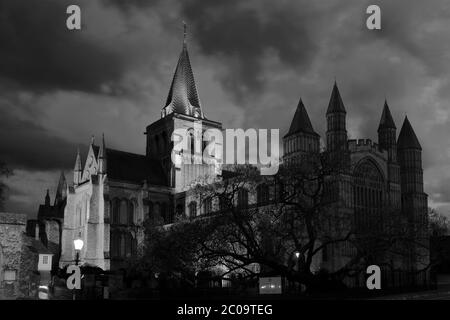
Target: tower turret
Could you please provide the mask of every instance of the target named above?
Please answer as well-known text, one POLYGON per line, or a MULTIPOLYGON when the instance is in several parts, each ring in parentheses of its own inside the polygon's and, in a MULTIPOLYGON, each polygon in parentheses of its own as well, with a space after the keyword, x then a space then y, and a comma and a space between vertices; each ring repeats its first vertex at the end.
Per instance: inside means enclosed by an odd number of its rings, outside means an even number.
POLYGON ((104 134, 102 134, 102 143, 99 150, 98 159, 99 163, 98 172, 100 174, 106 174, 107 170, 107 169, 106 148, 104 136, 104 134))
POLYGON ((402 214, 406 219, 408 230, 408 236, 415 240, 407 246, 410 253, 410 258, 407 262, 410 269, 415 270, 422 270, 429 265, 429 252, 427 248, 428 244, 428 213, 427 196, 424 192, 423 185, 423 174, 421 153, 422 149, 415 133, 407 117, 405 117, 397 142, 398 153, 398 161, 400 165, 402 214))
POLYGON ((47 189, 45 199, 45 206, 48 207, 50 206, 50 200, 49 189, 47 189))
POLYGON ((327 143, 327 150, 331 152, 336 151, 343 150, 347 150, 347 142, 346 119, 346 111, 341 97, 337 85, 335 81, 333 88, 328 107, 326 115, 327 119, 327 129, 326 133, 327 143))
POLYGON ((73 182, 75 186, 79 185, 81 183, 82 177, 82 168, 80 155, 79 148, 77 150, 77 155, 74 168, 74 175, 73 182))
POLYGON ((391 114, 389 107, 386 100, 385 101, 378 129, 378 135, 379 145, 381 149, 388 151, 388 161, 397 162, 397 158, 396 149, 397 145, 396 140, 396 126, 391 114))
POLYGON ((388 190, 390 206, 397 209, 401 208, 401 189, 399 185, 400 183, 400 167, 397 160, 396 126, 386 100, 385 100, 381 117, 378 129, 378 140, 380 149, 388 151, 388 161, 387 165, 388 169, 388 174, 387 178, 388 182, 388 190))
POLYGON ((320 137, 314 130, 305 107, 301 99, 300 99, 288 132, 283 138, 284 155, 283 158, 287 164, 297 164, 308 154, 315 153, 320 151, 320 137))
POLYGON ((402 194, 407 193, 423 193, 423 179, 422 160, 421 155, 422 149, 417 137, 407 117, 406 116, 398 138, 397 149, 398 147, 398 159, 401 169, 401 182, 402 194))
POLYGON ((67 194, 67 185, 65 177, 63 170, 60 175, 56 193, 54 205, 56 206, 63 202, 66 198, 67 194))

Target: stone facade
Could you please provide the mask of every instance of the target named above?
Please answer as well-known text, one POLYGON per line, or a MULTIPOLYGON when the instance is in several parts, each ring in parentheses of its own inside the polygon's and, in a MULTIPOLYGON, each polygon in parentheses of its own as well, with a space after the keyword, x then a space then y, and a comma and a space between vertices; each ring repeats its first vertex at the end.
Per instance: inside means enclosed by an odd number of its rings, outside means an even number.
MULTIPOLYGON (((76 257, 72 242, 77 238, 83 239, 85 244, 80 254, 81 263, 97 266, 105 270, 126 270, 128 263, 138 256, 144 239, 144 220, 159 218, 165 224, 171 224, 177 214, 198 215, 202 210, 188 193, 193 182, 205 176, 213 178, 222 173, 216 164, 199 164, 173 163, 171 157, 173 148, 172 135, 177 129, 186 129, 189 134, 189 152, 176 154, 183 160, 197 158, 194 136, 202 136, 203 132, 194 132, 200 123, 203 131, 210 128, 222 130, 221 123, 206 119, 200 104, 186 46, 184 43, 166 103, 162 110, 160 119, 147 126, 145 133, 147 137, 145 154, 137 154, 106 148, 105 139, 97 146, 92 138, 83 166, 79 152, 76 157, 73 182, 67 188, 62 227, 60 268, 72 263, 76 257)), ((427 196, 423 190, 421 147, 406 117, 397 141, 396 128, 388 107, 385 102, 378 131, 379 144, 367 139, 352 140, 348 139, 346 127, 346 111, 336 83, 333 88, 327 111, 326 151, 344 162, 346 170, 332 180, 329 194, 339 200, 330 210, 332 215, 349 224, 354 223, 359 233, 369 232, 373 225, 373 216, 388 210, 401 212, 402 219, 419 223, 420 235, 427 230, 426 214, 427 196)), ((283 163, 288 164, 301 162, 303 157, 311 152, 320 152, 320 137, 314 130, 302 101, 300 102, 289 130, 283 139, 284 149, 283 163)), ((346 248, 335 246, 325 255, 333 257, 316 261, 317 269, 336 269, 350 258, 352 253, 346 248)), ((424 264, 411 259, 399 262, 399 267, 415 270, 424 264)), ((255 194, 249 194, 250 203, 255 202, 255 194)))
POLYGON ((3 211, 0 215, 0 299, 12 299, 20 297, 34 297, 39 281, 39 274, 37 271, 39 253, 43 253, 47 251, 40 242, 26 235, 26 214, 4 213, 3 211), (5 279, 7 273, 11 271, 15 273, 16 280, 10 282, 5 279))

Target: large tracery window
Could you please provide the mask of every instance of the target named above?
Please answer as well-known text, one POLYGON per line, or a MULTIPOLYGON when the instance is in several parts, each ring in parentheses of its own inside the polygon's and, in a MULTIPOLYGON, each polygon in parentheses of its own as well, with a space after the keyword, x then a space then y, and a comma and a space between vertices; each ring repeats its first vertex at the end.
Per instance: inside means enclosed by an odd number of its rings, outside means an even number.
POLYGON ((361 231, 368 230, 374 230, 382 225, 381 214, 383 206, 384 180, 382 174, 374 162, 368 158, 360 162, 356 167, 354 173, 354 196, 355 218, 356 229, 361 231))
POLYGON ((111 223, 117 225, 117 224, 126 225, 134 225, 134 218, 135 206, 133 200, 123 199, 119 199, 117 198, 112 200, 111 205, 112 219, 111 223))
POLYGON ((189 216, 192 218, 196 216, 197 216, 197 203, 195 201, 191 201, 193 202, 190 202, 189 207, 189 216))

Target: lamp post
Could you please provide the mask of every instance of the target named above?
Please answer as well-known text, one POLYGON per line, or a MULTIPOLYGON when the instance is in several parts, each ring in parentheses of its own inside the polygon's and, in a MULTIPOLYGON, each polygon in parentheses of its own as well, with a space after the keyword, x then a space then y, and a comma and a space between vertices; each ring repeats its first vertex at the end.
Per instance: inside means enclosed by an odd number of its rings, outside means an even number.
MULTIPOLYGON (((295 258, 296 258, 297 271, 299 274, 300 270, 300 253, 299 251, 295 251, 294 254, 295 258)), ((299 290, 300 286, 296 289, 299 290)))
POLYGON ((301 252, 298 251, 294 252, 294 255, 296 259, 297 271, 301 270, 299 268, 299 261, 300 263, 299 259, 300 257, 300 253, 301 252))
MULTIPOLYGON (((84 242, 82 239, 78 238, 73 241, 74 245, 74 246, 76 253, 75 265, 77 265, 78 267, 79 261, 79 254, 83 247, 84 243, 84 242)), ((76 296, 76 289, 73 289, 73 300, 75 300, 76 296)))

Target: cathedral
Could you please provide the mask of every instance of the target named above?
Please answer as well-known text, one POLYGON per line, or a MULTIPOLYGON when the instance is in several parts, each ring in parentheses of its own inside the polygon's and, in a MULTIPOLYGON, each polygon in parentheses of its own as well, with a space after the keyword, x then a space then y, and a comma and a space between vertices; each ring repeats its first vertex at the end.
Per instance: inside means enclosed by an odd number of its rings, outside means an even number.
MULTIPOLYGON (((61 256, 59 262, 61 268, 75 261, 74 239, 81 238, 85 244, 80 253, 80 262, 112 271, 126 269, 130 260, 139 255, 144 241, 144 220, 157 216, 166 224, 174 223, 175 216, 185 214, 189 216, 201 214, 202 210, 190 199, 189 190, 194 182, 204 176, 222 176, 215 164, 174 164, 171 159, 172 145, 171 136, 175 129, 183 128, 192 133, 195 123, 201 123, 203 130, 211 128, 222 130, 222 124, 207 118, 200 102, 186 45, 184 41, 165 104, 161 111, 161 118, 146 127, 146 154, 137 154, 109 148, 104 136, 98 144, 92 138, 86 158, 82 160, 79 151, 76 157, 72 184, 68 184, 65 192, 58 195, 57 206, 64 202, 61 237, 61 256)), ((420 143, 407 117, 405 117, 399 135, 387 103, 383 105, 378 131, 378 144, 369 139, 349 139, 346 128, 346 109, 335 82, 333 87, 326 115, 327 126, 325 147, 328 152, 344 154, 349 169, 341 175, 335 191, 344 201, 335 210, 353 217, 361 230, 370 228, 368 216, 386 209, 398 210, 407 221, 418 221, 421 226, 421 232, 426 232, 427 196, 423 191, 422 151, 420 143)), ((304 105, 300 100, 288 132, 283 139, 283 163, 295 163, 304 153, 320 150, 320 136, 314 129, 304 105)), ((337 259, 323 259, 322 264, 330 269, 336 267, 337 259)), ((413 258, 400 264, 411 269, 419 269, 413 258)))

